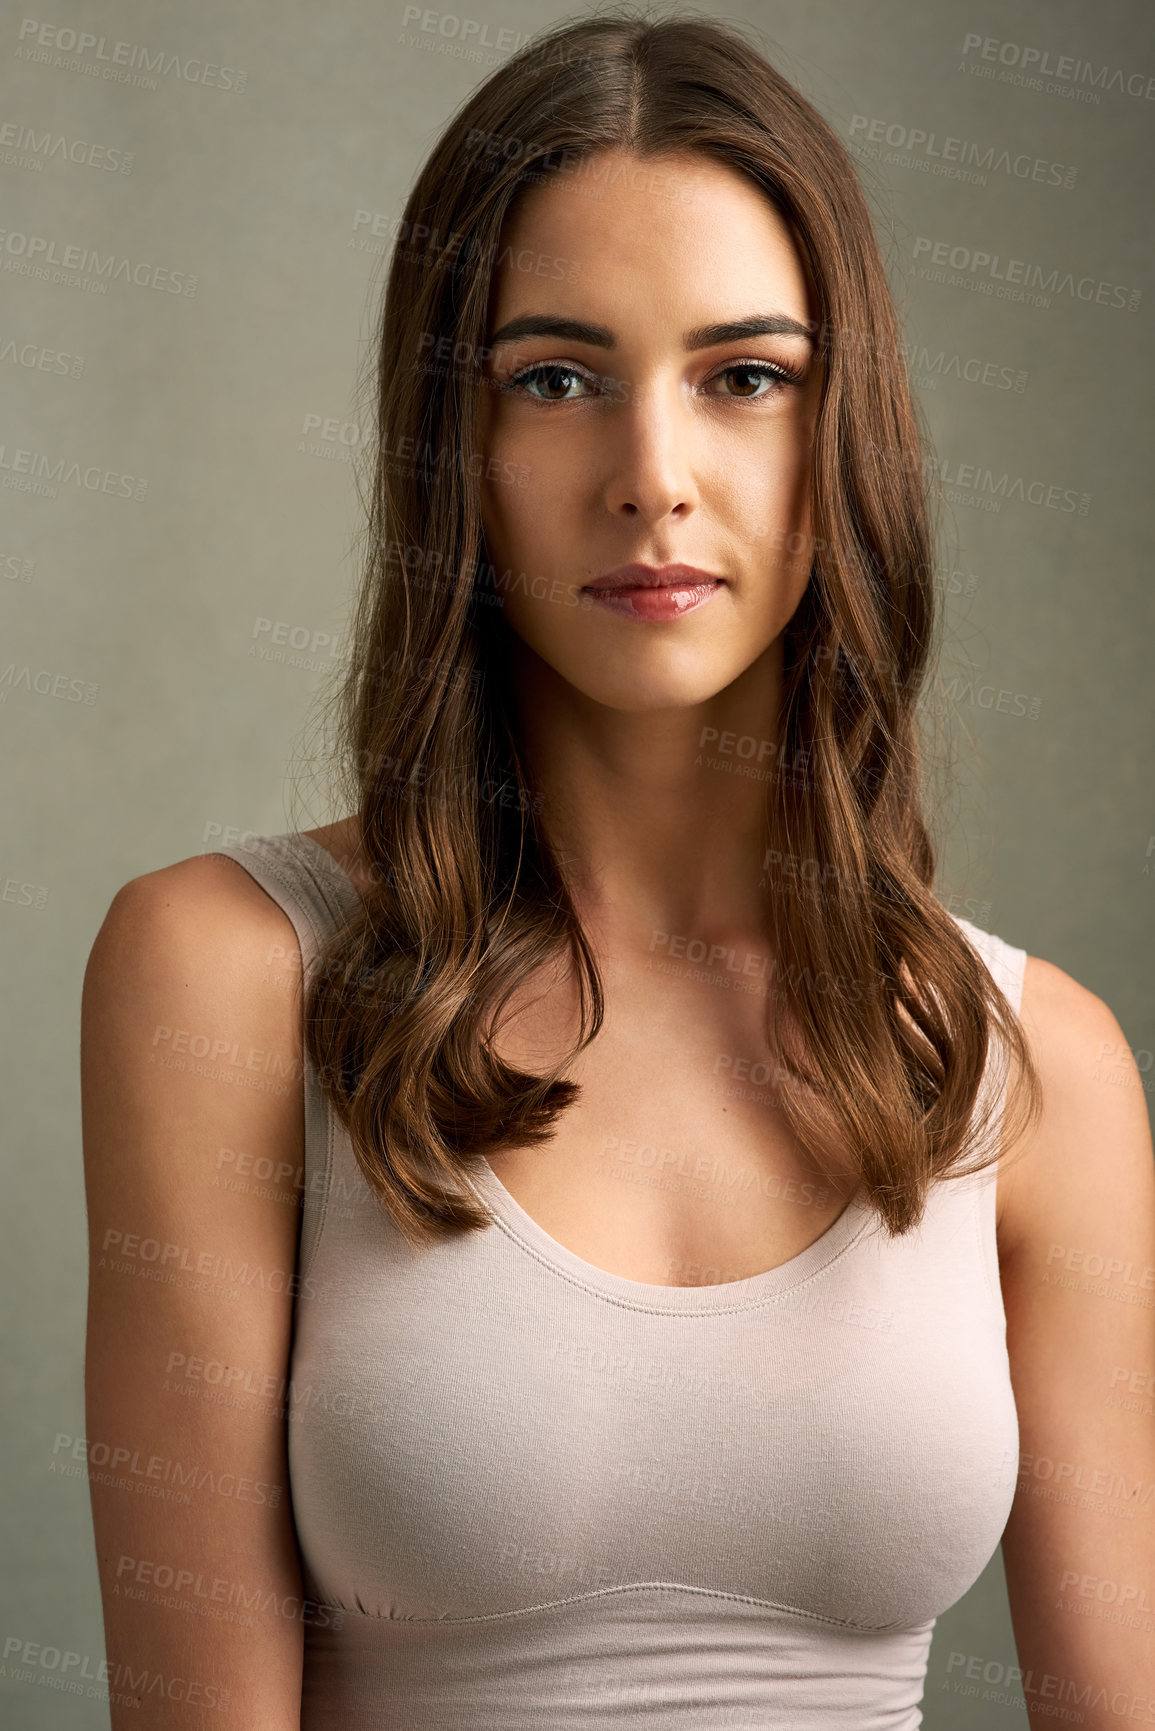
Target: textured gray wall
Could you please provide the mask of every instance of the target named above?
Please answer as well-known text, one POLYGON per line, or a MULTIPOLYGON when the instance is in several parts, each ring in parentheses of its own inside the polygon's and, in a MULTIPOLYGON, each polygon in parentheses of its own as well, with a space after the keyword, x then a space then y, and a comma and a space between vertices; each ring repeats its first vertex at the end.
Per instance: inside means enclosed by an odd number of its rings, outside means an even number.
MULTIPOLYGON (((346 0, 334 5, 54 0, 48 12, 6 8, 0 27, 3 66, 0 405, 3 760, 4 1067, 10 1071, 4 1247, 11 1321, 3 1342, 8 1425, 0 1635, 80 1653, 94 1675, 104 1648, 86 1487, 57 1438, 84 1435, 82 1364, 86 1260, 76 1061, 80 985, 85 957, 112 893, 127 878, 211 846, 231 828, 275 832, 328 819, 322 780, 303 780, 302 729, 340 650, 359 521, 350 468, 355 373, 370 339, 386 229, 444 118, 524 37, 570 11, 513 0, 454 14, 346 0)), ((947 656, 930 715, 957 775, 941 820, 944 899, 980 924, 1066 969, 1115 1009, 1150 1087, 1155 1030, 1150 992, 1155 813, 1150 789, 1151 499, 1152 256, 1146 180, 1155 108, 1155 13, 1144 1, 751 0, 720 15, 755 23, 769 53, 855 146, 881 228, 948 500, 943 565, 952 574, 947 656)), ((1026 1725, 1006 1672, 1015 1660, 999 1558, 936 1632, 924 1711, 930 1728, 1026 1725)), ((91 1694, 62 1695, 44 1668, 15 1679, 10 1655, 0 1679, 0 1718, 12 1729, 107 1725, 107 1708, 91 1694)))

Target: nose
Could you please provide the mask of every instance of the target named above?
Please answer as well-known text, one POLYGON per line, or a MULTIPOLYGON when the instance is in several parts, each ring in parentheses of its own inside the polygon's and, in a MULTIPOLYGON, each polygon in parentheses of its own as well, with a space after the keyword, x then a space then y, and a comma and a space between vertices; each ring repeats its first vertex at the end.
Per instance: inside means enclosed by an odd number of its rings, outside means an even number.
POLYGON ((655 524, 668 516, 687 517, 698 507, 699 497, 695 473, 697 447, 691 412, 674 384, 629 391, 606 436, 605 460, 607 477, 603 494, 609 512, 655 524))

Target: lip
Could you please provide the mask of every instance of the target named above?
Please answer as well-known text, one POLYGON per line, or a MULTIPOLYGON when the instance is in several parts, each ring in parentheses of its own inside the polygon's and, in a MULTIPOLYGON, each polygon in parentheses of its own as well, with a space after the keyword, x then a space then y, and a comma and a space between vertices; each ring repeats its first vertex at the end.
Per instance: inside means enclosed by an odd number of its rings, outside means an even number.
POLYGON ((725 580, 715 574, 684 564, 651 567, 640 563, 631 563, 603 574, 583 587, 594 602, 617 612, 640 619, 661 621, 679 618, 706 603, 725 586, 725 580))
POLYGON ((672 564, 661 567, 652 567, 636 562, 613 569, 583 586, 592 593, 603 593, 609 590, 634 589, 654 589, 697 586, 723 581, 717 575, 686 564, 672 564))

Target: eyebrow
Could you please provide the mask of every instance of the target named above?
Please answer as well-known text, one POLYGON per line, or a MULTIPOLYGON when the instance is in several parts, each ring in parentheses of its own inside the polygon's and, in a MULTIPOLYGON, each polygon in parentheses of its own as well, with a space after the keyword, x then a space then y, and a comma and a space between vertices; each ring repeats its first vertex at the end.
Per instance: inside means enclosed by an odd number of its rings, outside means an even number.
MULTIPOLYGON (((546 336, 612 350, 618 347, 613 332, 607 327, 575 319, 546 314, 523 314, 505 323, 489 338, 486 347, 493 348, 534 337, 546 336)), ((752 314, 740 319, 697 327, 683 334, 683 346, 689 352, 761 335, 784 335, 802 337, 813 349, 815 340, 809 327, 783 313, 752 314)))

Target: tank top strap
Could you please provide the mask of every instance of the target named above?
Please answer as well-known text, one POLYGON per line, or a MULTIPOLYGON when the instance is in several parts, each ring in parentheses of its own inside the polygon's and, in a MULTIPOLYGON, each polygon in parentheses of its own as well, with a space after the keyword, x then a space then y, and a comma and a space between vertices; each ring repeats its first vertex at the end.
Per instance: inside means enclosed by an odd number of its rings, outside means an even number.
MULTIPOLYGON (((997 934, 983 930, 960 916, 951 914, 1018 1016, 1020 1010, 1027 951, 1011 944, 997 934)), ((997 1240, 997 1175, 1000 1162, 996 1160, 972 1177, 958 1181, 964 1193, 973 1187, 977 1189, 978 1224, 984 1265, 989 1284, 1001 1308, 1002 1300, 997 1240)), ((992 1109, 1000 1128, 1005 1106, 1008 1079, 1004 1056, 992 1039, 975 1108, 976 1113, 992 1109)))
POLYGON ((275 835, 249 834, 243 841, 209 851, 224 854, 240 863, 282 908, 294 926, 306 969, 314 965, 321 947, 355 911, 360 898, 351 881, 324 847, 299 831, 275 835))
POLYGON ((952 915, 971 944, 977 951, 1017 1014, 1021 1006, 1021 997, 1027 954, 1025 949, 1014 946, 994 933, 988 932, 957 915, 952 915))
MULTIPOLYGON (((299 942, 304 983, 310 979, 326 943, 360 906, 359 892, 328 851, 311 838, 297 831, 274 835, 248 834, 243 841, 207 851, 223 854, 239 863, 289 917, 299 942)), ((305 1161, 297 1273, 303 1282, 313 1258, 333 1189, 336 1119, 313 1064, 303 1044, 305 1135, 305 1161)))

